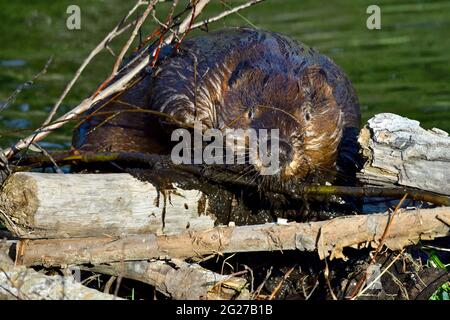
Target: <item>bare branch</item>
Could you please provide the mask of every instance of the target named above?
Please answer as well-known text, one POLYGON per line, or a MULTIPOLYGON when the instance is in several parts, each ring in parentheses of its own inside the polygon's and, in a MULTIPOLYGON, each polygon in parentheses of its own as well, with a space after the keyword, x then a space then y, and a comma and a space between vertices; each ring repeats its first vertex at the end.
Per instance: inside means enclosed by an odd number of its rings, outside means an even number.
POLYGON ((0 112, 7 108, 11 103, 15 101, 16 97, 25 89, 31 86, 41 75, 45 74, 53 59, 53 57, 50 57, 46 63, 44 67, 38 74, 34 75, 32 79, 18 86, 14 92, 7 98, 6 102, 2 105, 0 105, 0 112))
POLYGON ((200 22, 193 24, 191 28, 194 29, 217 21, 227 16, 254 5, 264 1, 265 0, 251 0, 253 1, 248 1, 248 2, 241 5, 235 7, 229 10, 223 12, 216 16, 207 19, 201 22, 200 22))
POLYGON ((147 17, 153 9, 158 0, 152 0, 148 5, 145 11, 144 12, 138 20, 130 37, 122 49, 117 58, 110 77, 112 78, 116 75, 121 63, 122 63, 123 58, 137 35, 139 30, 143 24, 147 17))

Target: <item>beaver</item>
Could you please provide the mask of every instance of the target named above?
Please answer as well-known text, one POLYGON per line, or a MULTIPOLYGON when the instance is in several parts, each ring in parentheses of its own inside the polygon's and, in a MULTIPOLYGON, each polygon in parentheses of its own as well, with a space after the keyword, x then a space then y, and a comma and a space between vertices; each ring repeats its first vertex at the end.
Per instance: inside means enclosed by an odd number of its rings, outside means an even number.
MULTIPOLYGON (((207 128, 228 128, 279 129, 280 177, 305 179, 312 176, 322 181, 332 181, 340 174, 346 176, 355 168, 355 158, 358 150, 356 138, 360 122, 359 103, 353 86, 341 68, 330 59, 305 45, 278 33, 247 28, 232 28, 202 34, 182 42, 178 49, 160 57, 153 69, 123 95, 106 103, 100 104, 90 111, 88 119, 76 129, 73 140, 74 148, 86 151, 127 151, 166 154, 170 154, 170 132, 167 128, 167 119, 142 112, 119 112, 128 109, 151 110, 166 114, 178 123, 192 126, 195 121, 200 121, 207 128), (103 115, 100 110, 110 111, 103 115)), ((261 169, 254 165, 256 171, 261 169)))

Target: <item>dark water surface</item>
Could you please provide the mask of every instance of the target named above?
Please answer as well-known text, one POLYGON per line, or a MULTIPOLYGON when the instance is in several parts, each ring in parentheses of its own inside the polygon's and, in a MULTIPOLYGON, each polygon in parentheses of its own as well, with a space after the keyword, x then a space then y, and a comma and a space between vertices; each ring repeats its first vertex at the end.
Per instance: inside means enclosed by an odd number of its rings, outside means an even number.
MULTIPOLYGON (((368 30, 366 26, 366 8, 374 1, 356 0, 313 1, 309 0, 268 0, 260 4, 210 26, 210 29, 251 24, 261 28, 285 33, 329 56, 339 64, 349 76, 357 90, 361 105, 364 121, 374 114, 381 112, 392 112, 419 120, 425 128, 438 127, 450 132, 450 1, 426 0, 385 0, 376 2, 381 8, 382 30, 368 30)), ((30 88, 25 90, 9 108, 0 113, 0 146, 6 147, 41 124, 49 110, 86 56, 132 6, 135 1, 111 0, 66 0, 14 1, 0 0, 0 103, 4 102, 19 84, 24 83, 40 71, 50 56, 55 58, 47 73, 30 88), (73 3, 79 5, 82 13, 81 30, 70 31, 66 27, 66 8, 73 3)), ((110 53, 105 52, 96 57, 87 69, 61 107, 60 114, 69 110, 87 96, 103 81, 110 71, 114 60, 110 53)), ((47 146, 52 147, 55 143, 66 147, 70 144, 71 126, 66 126, 47 137, 47 146)), ((215 0, 202 17, 214 14, 226 8, 219 1, 215 0)), ((118 53, 128 35, 121 37, 110 46, 114 52, 118 53)), ((162 16, 171 4, 159 4, 162 16)), ((154 28, 152 23, 144 27, 144 35, 154 28)), ((232 6, 244 1, 226 1, 232 6)))

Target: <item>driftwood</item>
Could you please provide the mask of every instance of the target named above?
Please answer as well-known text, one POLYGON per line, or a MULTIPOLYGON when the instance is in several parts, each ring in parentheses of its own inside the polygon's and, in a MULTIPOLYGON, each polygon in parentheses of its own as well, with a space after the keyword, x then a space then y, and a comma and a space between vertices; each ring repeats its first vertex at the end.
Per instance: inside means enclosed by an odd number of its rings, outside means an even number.
POLYGON ((187 229, 196 230, 211 228, 214 224, 214 217, 209 214, 207 197, 197 190, 181 190, 175 186, 160 192, 157 187, 148 182, 143 182, 127 174, 68 174, 47 174, 26 172, 13 174, 5 183, 0 194, 0 217, 10 229, 22 237, 30 238, 75 237, 97 235, 106 235, 115 236, 123 234, 148 233, 162 233, 169 234, 178 233, 187 229))
POLYGON ((450 195, 450 138, 447 132, 438 129, 426 130, 420 127, 420 123, 394 114, 384 113, 375 116, 369 120, 367 125, 361 131, 359 141, 364 155, 367 160, 359 177, 362 183, 383 186, 395 184, 403 186, 413 187, 446 195, 450 195))
POLYGON ((5 245, 0 242, 0 300, 4 299, 13 300, 106 300, 121 299, 109 294, 102 293, 97 290, 88 288, 75 281, 73 277, 63 277, 58 275, 48 276, 23 266, 15 266, 4 251, 5 245))
POLYGON ((249 299, 249 292, 247 286, 247 281, 243 278, 226 275, 222 275, 205 269, 197 264, 190 264, 178 259, 173 259, 167 262, 165 261, 138 261, 118 263, 114 263, 107 265, 100 265, 90 268, 86 268, 86 270, 112 275, 119 276, 143 282, 152 285, 160 292, 173 299, 179 299, 196 300, 200 299, 213 300, 249 299))
POLYGON ((171 236, 153 234, 118 237, 93 237, 73 239, 19 240, 16 248, 17 264, 50 266, 91 263, 95 265, 103 263, 137 260, 146 260, 159 257, 184 258, 220 253, 265 251, 284 250, 318 251, 320 258, 345 258, 341 250, 346 247, 361 247, 370 245, 375 246, 382 238, 389 218, 393 219, 388 233, 384 238, 384 244, 393 251, 418 242, 421 239, 432 239, 450 235, 450 207, 401 211, 393 217, 388 214, 379 214, 355 216, 348 216, 327 221, 306 223, 270 224, 233 227, 217 227, 209 230, 187 232, 171 236))

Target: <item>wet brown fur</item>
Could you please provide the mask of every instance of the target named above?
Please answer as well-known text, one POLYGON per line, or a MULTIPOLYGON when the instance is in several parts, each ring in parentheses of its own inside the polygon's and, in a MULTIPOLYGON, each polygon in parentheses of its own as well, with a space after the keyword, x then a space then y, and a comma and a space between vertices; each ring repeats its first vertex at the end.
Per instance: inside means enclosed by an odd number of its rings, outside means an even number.
MULTIPOLYGON (((347 131, 356 132, 359 126, 360 116, 358 100, 350 82, 338 66, 328 58, 305 46, 277 33, 243 28, 238 28, 209 33, 183 42, 178 53, 174 56, 160 61, 154 70, 125 94, 101 109, 115 112, 135 106, 139 108, 159 111, 170 115, 182 123, 192 124, 194 120, 200 120, 208 128, 244 128, 265 129, 280 128, 280 138, 289 141, 294 151, 293 161, 284 170, 282 175, 302 178, 320 171, 325 172, 328 180, 336 169, 339 152, 350 163, 355 154, 356 137, 353 133, 347 137, 347 131)), ((107 151, 131 151, 157 153, 169 153, 168 132, 163 133, 167 121, 139 113, 122 113, 106 121, 106 116, 93 117, 81 126, 74 136, 74 146, 84 150, 107 151)))

